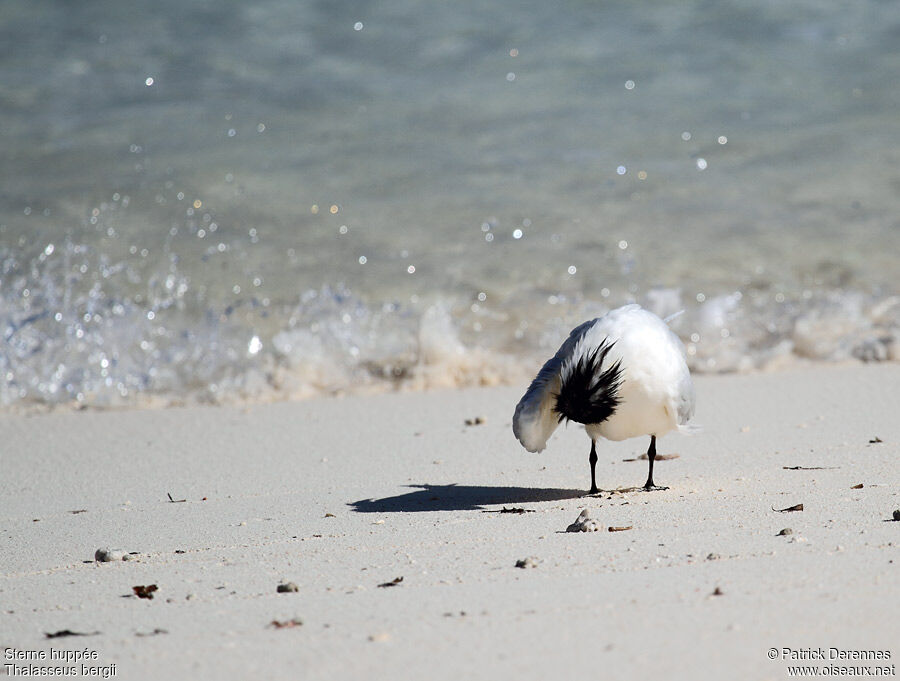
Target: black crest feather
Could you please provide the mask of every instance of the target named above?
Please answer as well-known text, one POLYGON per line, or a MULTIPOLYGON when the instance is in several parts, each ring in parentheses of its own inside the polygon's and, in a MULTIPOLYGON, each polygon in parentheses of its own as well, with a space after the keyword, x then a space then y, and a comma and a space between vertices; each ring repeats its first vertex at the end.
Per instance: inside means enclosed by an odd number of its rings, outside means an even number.
POLYGON ((559 415, 559 421, 568 420, 584 424, 594 424, 603 422, 612 416, 620 403, 618 392, 622 378, 621 361, 617 361, 601 372, 600 369, 614 344, 604 341, 591 354, 582 356, 571 369, 561 386, 560 390, 556 397, 556 411, 559 415))

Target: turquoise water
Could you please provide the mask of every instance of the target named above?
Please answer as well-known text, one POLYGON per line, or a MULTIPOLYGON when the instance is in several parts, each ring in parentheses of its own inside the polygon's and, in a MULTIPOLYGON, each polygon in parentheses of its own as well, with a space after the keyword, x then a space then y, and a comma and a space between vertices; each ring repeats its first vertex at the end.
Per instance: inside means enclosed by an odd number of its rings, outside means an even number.
POLYGON ((82 2, 6 0, 0 7, 0 178, 0 406, 54 404, 117 405, 271 399, 355 391, 524 381, 577 322, 633 300, 663 314, 685 309, 673 327, 685 339, 694 371, 735 371, 786 366, 799 360, 896 359, 900 354, 900 288, 895 259, 900 250, 900 7, 892 3, 664 2, 461 3, 377 2, 82 2))

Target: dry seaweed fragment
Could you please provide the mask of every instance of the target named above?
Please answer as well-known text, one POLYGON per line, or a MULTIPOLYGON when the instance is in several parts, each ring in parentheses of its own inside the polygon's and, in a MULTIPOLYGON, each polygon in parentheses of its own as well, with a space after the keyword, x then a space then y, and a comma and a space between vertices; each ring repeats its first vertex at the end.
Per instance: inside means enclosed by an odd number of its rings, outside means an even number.
POLYGON ((721 589, 721 588, 717 586, 712 593, 713 596, 719 596, 724 595, 724 593, 721 589))
POLYGON ((865 486, 861 483, 854 485, 850 488, 853 489, 861 489, 865 486))
POLYGON ((513 514, 522 514, 530 512, 536 512, 532 509, 528 509, 516 507, 503 507, 502 509, 496 510, 490 509, 482 510, 483 513, 490 513, 513 514))
POLYGON ((183 503, 187 501, 186 499, 174 499, 171 494, 167 492, 167 495, 170 503, 183 503))
POLYGON ((278 584, 276 590, 279 593, 294 593, 299 591, 299 588, 297 584, 292 582, 287 582, 278 584))
POLYGON ((149 632, 136 632, 134 636, 141 637, 146 637, 170 633, 167 630, 159 628, 155 628, 149 632))
POLYGON ((280 620, 272 620, 269 625, 271 627, 277 629, 292 628, 302 626, 303 623, 301 619, 297 618, 293 618, 289 620, 278 621, 280 620))
POLYGON ((801 504, 797 504, 783 509, 776 509, 772 508, 773 511, 782 513, 787 512, 796 512, 804 510, 804 506, 801 502, 801 504))
POLYGON ((377 586, 380 588, 384 588, 393 587, 398 585, 403 582, 403 576, 400 576, 389 582, 382 583, 377 586))
POLYGON ((472 426, 481 425, 485 423, 486 419, 481 416, 477 416, 469 419, 465 419, 465 426, 472 426))
POLYGON ((633 526, 608 526, 608 532, 618 532, 625 531, 633 529, 633 526))
POLYGON ((50 639, 77 636, 93 636, 98 635, 102 632, 97 631, 91 632, 78 632, 66 629, 53 632, 45 632, 45 638, 50 639))
POLYGON ((132 588, 134 592, 139 598, 144 599, 154 599, 154 592, 158 591, 158 587, 155 583, 150 585, 141 585, 133 586, 132 588))
POLYGON ((869 440, 869 444, 872 444, 883 443, 883 441, 880 437, 876 436, 875 437, 869 440))

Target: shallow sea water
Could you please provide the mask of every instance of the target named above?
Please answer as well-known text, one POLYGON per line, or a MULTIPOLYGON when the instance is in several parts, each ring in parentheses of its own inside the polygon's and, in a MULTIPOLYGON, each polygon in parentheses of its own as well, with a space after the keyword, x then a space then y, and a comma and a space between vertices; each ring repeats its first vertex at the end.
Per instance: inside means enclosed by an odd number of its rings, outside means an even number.
POLYGON ((489 384, 527 380, 576 323, 633 300, 663 315, 686 310, 672 325, 686 343, 693 371, 710 372, 779 368, 801 360, 900 360, 900 142, 900 5, 872 0, 835 4, 765 1, 420 3, 409 0, 120 3, 8 0, 0 5, 0 178, 0 408, 53 404, 103 406, 276 399, 355 391, 489 384))

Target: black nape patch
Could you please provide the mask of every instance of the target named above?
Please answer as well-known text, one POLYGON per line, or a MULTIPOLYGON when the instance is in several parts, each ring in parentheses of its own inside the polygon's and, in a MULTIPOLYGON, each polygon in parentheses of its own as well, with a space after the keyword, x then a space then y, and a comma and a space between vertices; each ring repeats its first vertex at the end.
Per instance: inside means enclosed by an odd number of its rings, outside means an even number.
POLYGON ((595 424, 603 422, 612 416, 620 403, 618 392, 622 377, 621 360, 617 361, 600 373, 603 363, 614 344, 606 340, 589 355, 582 356, 574 365, 556 397, 556 411, 559 415, 559 422, 566 420, 584 424, 595 424))

